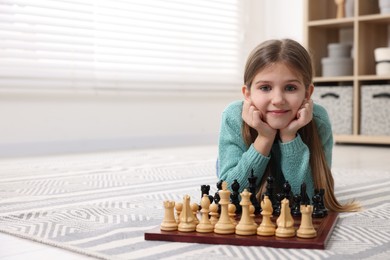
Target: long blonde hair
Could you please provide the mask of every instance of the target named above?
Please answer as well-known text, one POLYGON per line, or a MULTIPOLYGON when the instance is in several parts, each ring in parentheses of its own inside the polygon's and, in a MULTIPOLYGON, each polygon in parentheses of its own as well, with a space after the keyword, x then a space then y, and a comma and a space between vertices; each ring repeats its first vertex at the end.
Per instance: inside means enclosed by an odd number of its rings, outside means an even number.
MULTIPOLYGON (((271 64, 278 62, 282 62, 301 75, 306 88, 312 84, 313 72, 312 61, 310 55, 304 47, 294 40, 288 39, 282 40, 270 40, 263 43, 256 47, 250 54, 245 67, 244 80, 246 86, 250 90, 251 85, 254 78, 258 72, 271 64)), ((350 202, 345 204, 340 204, 336 198, 334 192, 334 180, 330 169, 326 160, 324 152, 315 121, 313 119, 310 123, 303 127, 298 131, 303 141, 308 147, 310 151, 310 163, 315 189, 325 188, 324 201, 325 205, 329 210, 341 212, 346 211, 355 211, 359 209, 359 205, 354 202, 350 202)), ((253 143, 257 136, 258 132, 244 122, 242 129, 242 133, 245 143, 249 146, 253 143)), ((261 181, 259 189, 264 186, 267 176, 271 175, 273 162, 271 156, 271 160, 261 181)))

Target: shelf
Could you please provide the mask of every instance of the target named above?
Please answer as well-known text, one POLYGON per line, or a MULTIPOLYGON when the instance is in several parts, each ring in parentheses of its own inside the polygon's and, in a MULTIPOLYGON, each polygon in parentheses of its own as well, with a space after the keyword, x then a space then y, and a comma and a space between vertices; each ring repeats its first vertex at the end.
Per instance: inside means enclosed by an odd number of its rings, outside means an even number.
POLYGON ((338 77, 316 77, 313 79, 315 83, 316 82, 342 82, 353 81, 354 79, 354 77, 352 76, 342 76, 338 77))
POLYGON ((361 75, 356 77, 354 76, 349 76, 329 77, 314 77, 313 81, 318 83, 331 82, 345 82, 354 81, 355 79, 359 81, 385 81, 390 80, 390 75, 361 75))
MULTIPOLYGON (((336 131, 336 133, 352 133, 349 135, 339 135, 335 134, 335 141, 339 143, 380 144, 390 145, 390 135, 386 136, 373 136, 361 135, 361 128, 367 122, 362 122, 362 111, 368 111, 363 103, 363 91, 362 86, 369 85, 390 85, 390 75, 376 75, 375 49, 389 46, 390 32, 390 14, 380 14, 379 0, 354 0, 354 10, 348 9, 349 13, 355 15, 343 18, 336 18, 338 11, 338 7, 333 0, 305 0, 305 47, 312 53, 314 71, 316 76, 312 79, 316 87, 334 87, 335 92, 343 93, 349 85, 353 89, 346 94, 344 101, 352 99, 352 105, 348 105, 344 111, 351 113, 350 109, 352 109, 352 131, 336 131), (353 46, 351 57, 353 57, 353 70, 352 75, 345 76, 323 77, 323 68, 322 59, 329 56, 328 46, 332 43, 346 43, 353 46)), ((327 110, 332 112, 333 123, 345 130, 346 126, 339 120, 343 111, 331 111, 335 104, 329 103, 327 110)), ((379 119, 375 114, 365 114, 365 118, 370 118, 378 121, 379 127, 386 127, 389 122, 387 116, 381 114, 379 119)), ((382 105, 388 107, 388 102, 382 105)), ((380 132, 382 135, 389 132, 380 132)), ((346 118, 350 119, 348 113, 346 118)), ((387 102, 384 100, 380 102, 387 102)))
POLYGON ((365 144, 375 144, 386 145, 390 145, 390 136, 374 136, 354 135, 336 135, 335 134, 334 139, 336 143, 346 143, 365 144))
POLYGON ((368 15, 360 16, 358 17, 358 21, 364 22, 377 23, 382 23, 386 24, 390 22, 390 15, 386 14, 387 15, 378 14, 374 14, 372 15, 368 15))
POLYGON ((341 19, 328 19, 312 21, 308 22, 308 26, 310 27, 314 27, 333 28, 342 28, 349 27, 353 26, 354 20, 354 18, 343 18, 341 19))

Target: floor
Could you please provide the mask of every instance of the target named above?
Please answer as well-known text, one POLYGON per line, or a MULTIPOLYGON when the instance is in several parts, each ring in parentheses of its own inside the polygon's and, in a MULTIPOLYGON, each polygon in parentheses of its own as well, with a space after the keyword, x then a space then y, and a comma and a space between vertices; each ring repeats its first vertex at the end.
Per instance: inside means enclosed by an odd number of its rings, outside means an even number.
MULTIPOLYGON (((68 251, 38 243, 1 233, 0 234, 0 259, 8 260, 31 259, 29 260, 40 259, 54 258, 57 260, 79 260, 92 259, 89 257, 68 251)), ((388 161, 390 157, 390 146, 368 146, 346 145, 335 145, 333 153, 333 167, 342 168, 354 168, 376 170, 380 171, 383 170, 389 171, 390 167, 388 161)), ((163 151, 169 154, 170 153, 189 153, 189 148, 182 147, 184 148, 166 149, 163 151)), ((211 156, 216 151, 216 147, 205 147, 211 156)))

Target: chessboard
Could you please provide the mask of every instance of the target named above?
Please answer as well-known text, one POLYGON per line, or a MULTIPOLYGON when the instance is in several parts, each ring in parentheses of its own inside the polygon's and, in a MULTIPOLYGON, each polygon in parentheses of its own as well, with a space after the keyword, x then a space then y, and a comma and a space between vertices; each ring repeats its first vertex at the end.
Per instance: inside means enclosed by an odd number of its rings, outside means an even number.
MULTIPOLYGON (((296 236, 291 238, 284 238, 273 236, 268 236, 252 235, 246 236, 234 234, 225 235, 213 233, 186 232, 172 231, 161 231, 159 226, 149 231, 144 234, 145 240, 152 240, 176 242, 198 243, 209 244, 240 245, 238 246, 263 246, 279 248, 289 248, 312 249, 325 249, 332 232, 337 222, 338 216, 338 212, 328 212, 327 216, 320 218, 313 218, 313 225, 317 232, 317 236, 314 238, 300 238, 296 236)), ((300 224, 300 218, 294 218, 294 226, 296 230, 300 224)), ((261 221, 261 216, 256 216, 255 221, 258 225, 261 221)), ((277 218, 273 218, 274 223, 277 218)))

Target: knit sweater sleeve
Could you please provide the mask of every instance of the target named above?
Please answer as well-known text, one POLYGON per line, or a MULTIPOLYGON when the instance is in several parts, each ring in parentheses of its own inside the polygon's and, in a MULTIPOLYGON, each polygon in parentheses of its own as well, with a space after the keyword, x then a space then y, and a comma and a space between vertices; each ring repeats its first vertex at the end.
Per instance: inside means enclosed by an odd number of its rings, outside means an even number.
MULTIPOLYGON (((314 194, 314 184, 310 164, 310 151, 306 144, 302 140, 299 134, 295 139, 290 142, 284 143, 279 142, 281 154, 281 168, 285 179, 289 181, 293 194, 299 193, 301 184, 305 182, 307 186, 307 192, 310 199, 314 194)), ((331 162, 333 143, 333 139, 331 125, 326 110, 322 107, 316 104, 315 103, 313 113, 313 119, 316 123, 318 132, 320 138, 327 162, 329 167, 331 167, 331 162)))
POLYGON ((249 186, 248 178, 250 177, 253 168, 254 176, 257 176, 257 186, 260 182, 270 158, 258 153, 252 145, 248 148, 243 139, 241 132, 243 122, 241 117, 242 111, 242 101, 238 101, 229 105, 222 114, 222 119, 219 138, 219 144, 218 148, 219 152, 218 156, 220 173, 219 174, 220 179, 226 181, 229 187, 236 179, 240 185, 240 192, 249 186))

